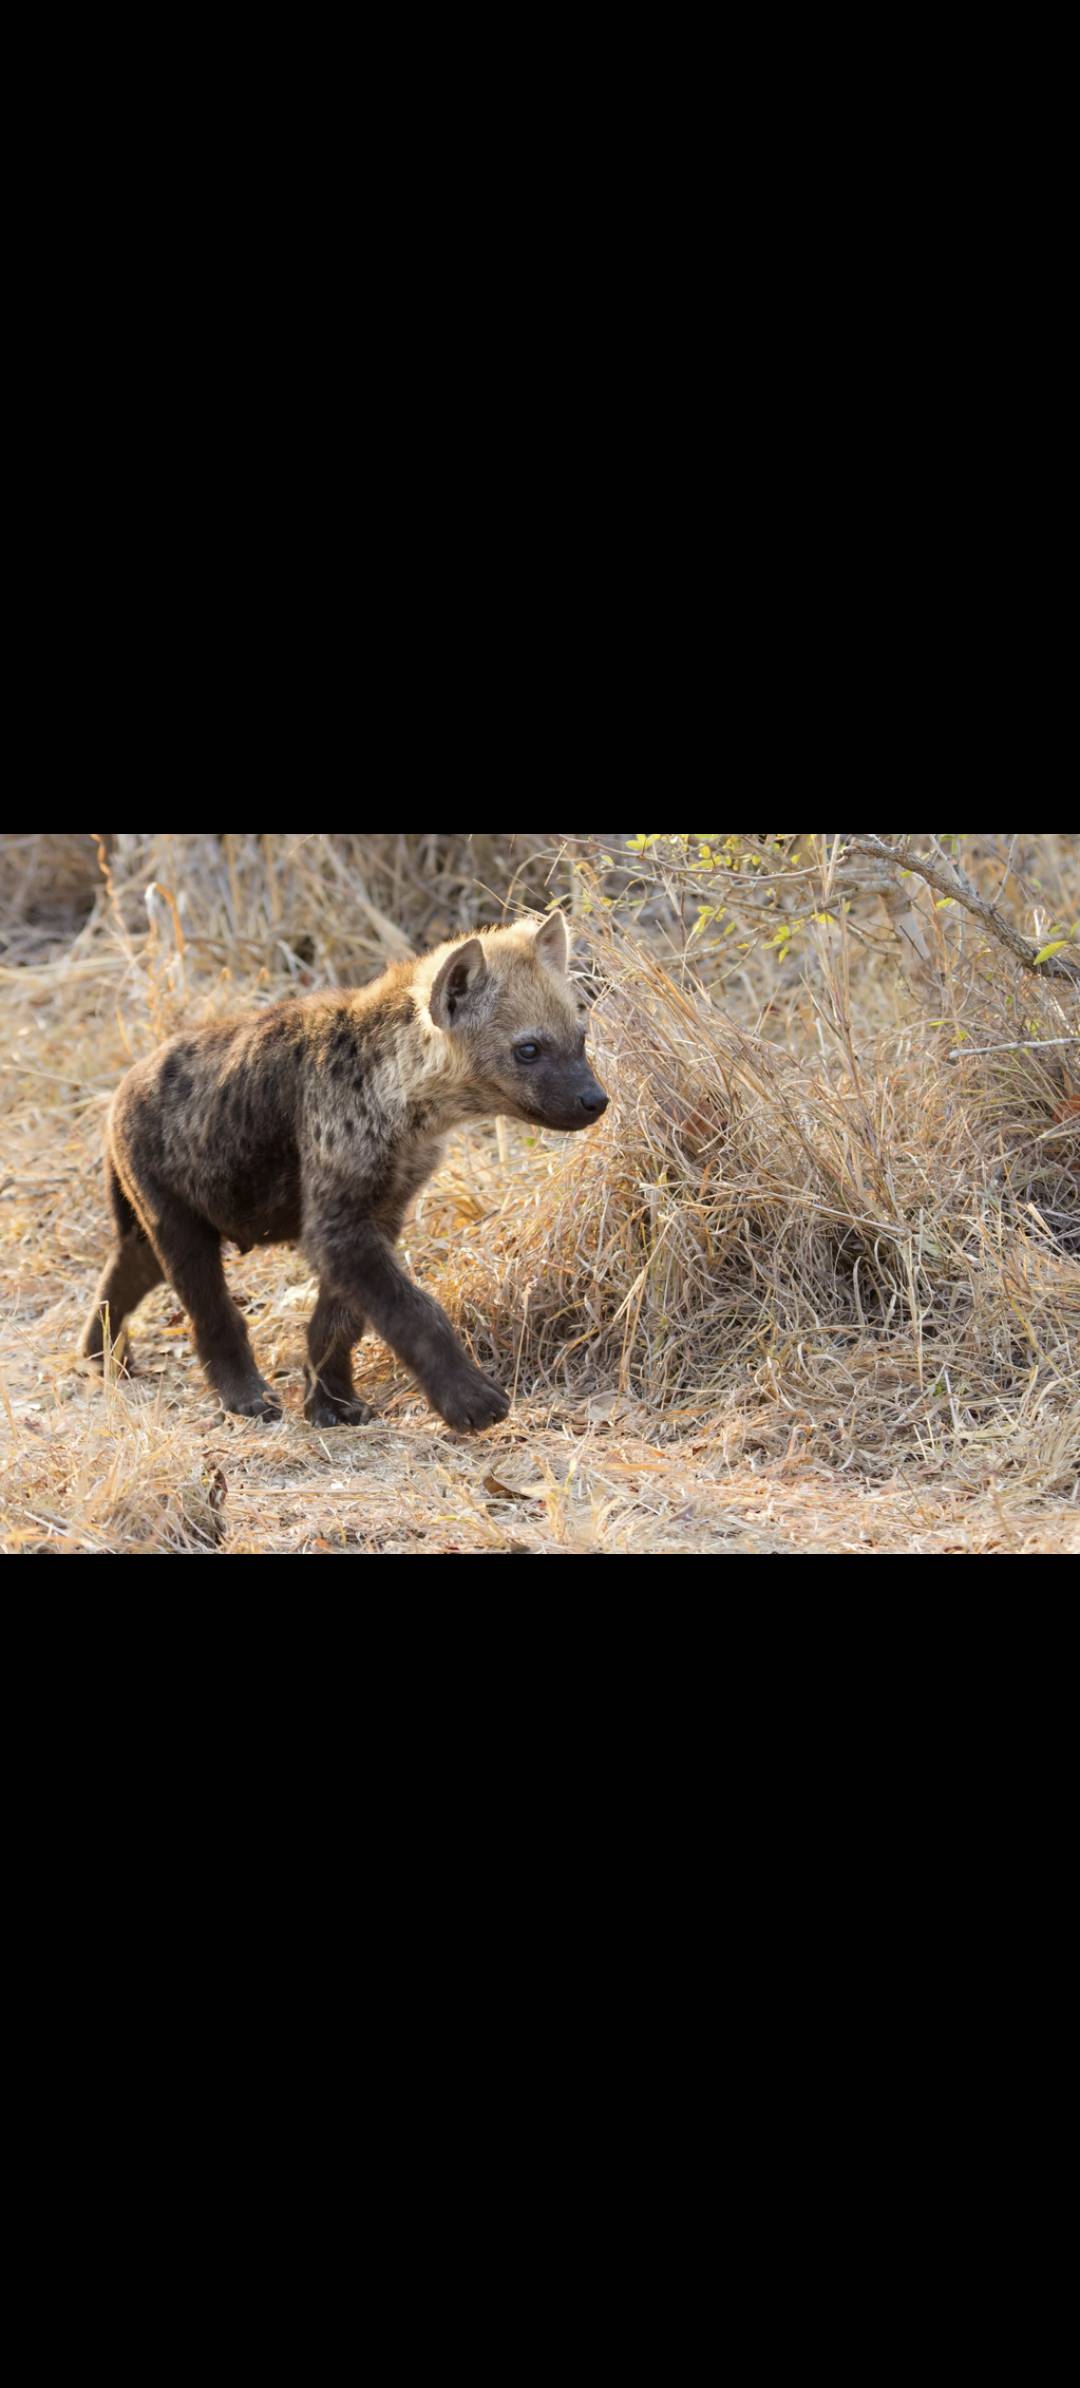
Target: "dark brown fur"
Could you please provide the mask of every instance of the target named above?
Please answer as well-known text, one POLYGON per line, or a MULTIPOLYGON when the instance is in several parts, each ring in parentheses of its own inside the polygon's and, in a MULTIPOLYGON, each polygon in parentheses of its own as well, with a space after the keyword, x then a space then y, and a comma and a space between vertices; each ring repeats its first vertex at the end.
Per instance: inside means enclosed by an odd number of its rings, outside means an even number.
POLYGON ((227 1292, 220 1247, 300 1243, 319 1277, 320 1295, 308 1331, 307 1416, 320 1427, 369 1417, 353 1388, 352 1352, 369 1322, 411 1370, 439 1414, 457 1430, 482 1429, 507 1415, 507 1397, 469 1360, 441 1307, 409 1279, 393 1253, 409 1206, 440 1160, 444 1133, 467 1118, 505 1114, 568 1131, 593 1125, 607 1103, 585 1059, 581 1008, 569 979, 566 928, 558 915, 544 926, 495 932, 390 970, 370 989, 301 999, 176 1038, 128 1073, 110 1113, 106 1174, 117 1237, 82 1338, 83 1355, 99 1361, 143 1296, 166 1277, 191 1316, 199 1356, 226 1409, 270 1419, 281 1413, 259 1373, 243 1320, 227 1292))

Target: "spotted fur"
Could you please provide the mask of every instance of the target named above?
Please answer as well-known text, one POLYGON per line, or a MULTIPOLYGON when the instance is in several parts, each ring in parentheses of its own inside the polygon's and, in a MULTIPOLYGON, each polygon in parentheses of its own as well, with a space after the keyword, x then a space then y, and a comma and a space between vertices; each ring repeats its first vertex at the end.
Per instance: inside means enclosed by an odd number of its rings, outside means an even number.
POLYGON ((127 1074, 111 1107, 105 1177, 117 1236, 82 1338, 82 1354, 98 1361, 144 1295, 165 1277, 191 1315, 199 1358, 227 1410, 268 1419, 281 1414, 258 1370, 243 1320, 227 1292, 221 1245, 300 1244, 319 1279, 319 1298, 308 1331, 307 1416, 320 1427, 368 1417, 354 1390, 351 1354, 369 1323, 410 1369, 439 1415, 459 1431, 486 1427, 507 1415, 507 1396, 467 1357, 442 1309, 402 1269, 394 1250, 412 1200, 439 1164, 446 1132, 469 1119, 508 1115, 569 1133, 593 1125, 608 1105, 586 1059, 583 1010, 571 981, 566 924, 557 913, 541 928, 528 923, 459 941, 419 961, 397 964, 371 987, 293 1000, 175 1038, 127 1074))

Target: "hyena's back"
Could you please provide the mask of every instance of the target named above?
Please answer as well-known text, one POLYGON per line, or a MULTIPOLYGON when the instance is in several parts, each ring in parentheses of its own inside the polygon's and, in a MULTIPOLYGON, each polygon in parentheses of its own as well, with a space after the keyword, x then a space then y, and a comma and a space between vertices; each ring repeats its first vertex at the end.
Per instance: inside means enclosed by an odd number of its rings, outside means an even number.
POLYGON ((156 1204, 164 1193, 178 1198, 219 1235, 246 1250, 261 1242, 292 1242, 300 1236, 302 1219, 301 1158, 302 1072, 308 1037, 301 1004, 279 1005, 257 1019, 220 1024, 191 1036, 180 1036, 131 1071, 118 1092, 109 1124, 110 1155, 126 1197, 152 1236, 156 1204))

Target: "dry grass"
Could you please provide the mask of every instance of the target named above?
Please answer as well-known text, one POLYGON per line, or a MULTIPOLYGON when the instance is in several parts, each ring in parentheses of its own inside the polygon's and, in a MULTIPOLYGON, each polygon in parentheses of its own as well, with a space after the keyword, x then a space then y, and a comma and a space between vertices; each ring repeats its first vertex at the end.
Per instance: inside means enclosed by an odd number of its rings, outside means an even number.
MULTIPOLYGON (((598 991, 594 1044, 617 1101, 599 1132, 569 1144, 502 1127, 459 1138, 405 1238, 411 1261, 518 1395, 510 1422, 476 1443, 448 1436, 381 1346, 366 1345, 358 1377, 380 1420, 360 1433, 319 1436, 298 1413, 302 1327, 312 1293, 298 1254, 254 1255, 228 1264, 266 1372, 284 1388, 290 1415, 270 1431, 221 1416, 191 1357, 186 1322, 164 1288, 135 1321, 135 1376, 95 1385, 71 1359, 105 1237, 99 1163, 103 1111, 125 1066, 178 1022, 300 984, 368 975, 407 938, 421 944, 546 884, 542 837, 489 838, 482 856, 463 838, 201 836, 110 839, 104 881, 91 839, 10 837, 0 842, 0 1002, 6 1109, 0 1175, 0 1546, 9 1551, 1070 1551, 1080 1546, 1080 1043, 1034 1050, 1031 1039, 1074 1036, 1076 998, 1018 974, 968 921, 935 921, 933 1005, 899 971, 894 929, 874 899, 812 932, 788 962, 763 949, 709 954, 705 990, 681 919, 653 904, 643 933, 601 901, 601 883, 577 882, 578 926, 598 991), (1027 1048, 952 1062, 949 1053, 997 1044, 1027 1048)), ((1040 888, 1080 909, 1080 864, 1069 840, 1034 839, 1016 916, 1037 930, 1040 888)))

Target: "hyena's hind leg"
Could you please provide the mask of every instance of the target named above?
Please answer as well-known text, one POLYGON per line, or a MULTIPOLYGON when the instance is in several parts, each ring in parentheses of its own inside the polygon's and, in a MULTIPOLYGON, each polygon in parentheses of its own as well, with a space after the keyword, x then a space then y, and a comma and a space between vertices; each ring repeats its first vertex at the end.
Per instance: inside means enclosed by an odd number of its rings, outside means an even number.
POLYGON ((319 1428, 370 1423, 373 1413, 357 1395, 352 1376, 352 1352, 365 1331, 365 1317, 323 1287, 308 1328, 308 1364, 306 1375, 305 1413, 309 1421, 319 1428))
POLYGON ((222 1263, 220 1234, 177 1197, 156 1186, 146 1188, 147 1210, 153 1221, 155 1244, 168 1279, 191 1318, 198 1354, 207 1376, 226 1411, 276 1422, 282 1410, 259 1372, 244 1322, 229 1294, 222 1263))
POLYGON ((102 1275, 78 1346, 81 1357, 100 1363, 104 1360, 106 1311, 111 1345, 116 1345, 126 1318, 136 1309, 143 1298, 163 1280, 165 1270, 126 1197, 111 1159, 106 1165, 106 1186, 117 1229, 117 1240, 102 1275))

